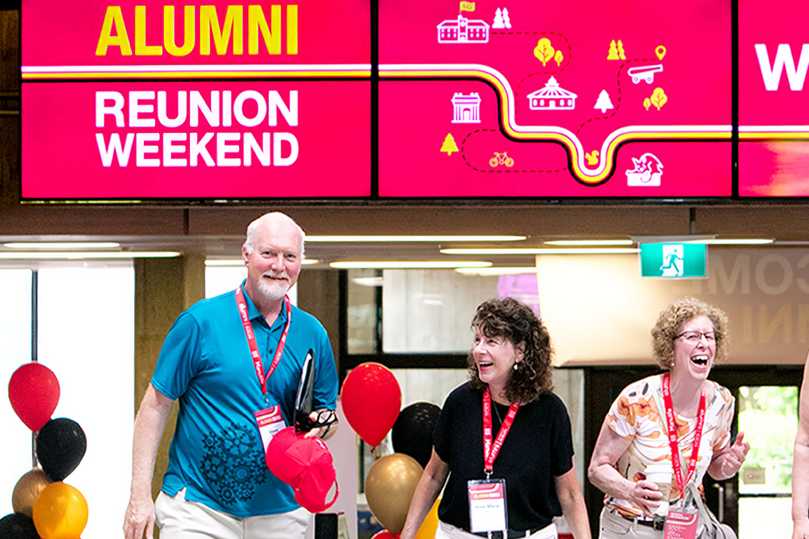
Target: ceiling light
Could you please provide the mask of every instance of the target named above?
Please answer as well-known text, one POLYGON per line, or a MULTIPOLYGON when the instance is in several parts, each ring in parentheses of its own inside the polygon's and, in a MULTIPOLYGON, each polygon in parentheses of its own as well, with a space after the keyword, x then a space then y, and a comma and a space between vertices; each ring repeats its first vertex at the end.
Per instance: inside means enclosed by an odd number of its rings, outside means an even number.
POLYGON ((11 242, 2 244, 5 247, 11 249, 48 250, 75 250, 98 249, 115 249, 120 247, 120 244, 116 242, 11 242))
MULTIPOLYGON (((220 258, 212 259, 205 259, 205 266, 210 267, 234 267, 245 266, 244 261, 240 258, 232 258, 224 259, 220 258)), ((320 259, 308 258, 304 258, 302 262, 303 266, 314 265, 320 263, 320 259)))
POLYGON ((337 269, 454 269, 464 267, 489 267, 493 263, 485 261, 453 261, 445 260, 439 261, 435 260, 419 261, 413 260, 403 261, 390 260, 388 261, 338 261, 330 263, 330 267, 337 269))
POLYGON ((205 259, 204 263, 206 267, 231 267, 242 266, 245 264, 241 259, 234 258, 230 259, 205 259))
POLYGON ((602 240, 587 239, 583 240, 561 240, 543 241, 545 245, 574 247, 589 246, 598 246, 602 247, 607 246, 631 246, 634 242, 630 239, 614 239, 602 240))
POLYGON ((306 243, 391 243, 395 242, 410 243, 423 243, 470 242, 497 242, 520 241, 525 240, 527 236, 515 235, 307 235, 305 239, 306 243))
POLYGON ((568 254, 631 254, 639 252, 637 248, 606 247, 602 248, 592 247, 594 248, 449 248, 440 250, 441 254, 460 255, 545 255, 568 254))
POLYGON ((382 287, 383 285, 384 278, 380 276, 371 276, 369 277, 357 277, 352 279, 352 282, 356 284, 361 286, 372 287, 382 287))
POLYGON ((499 267, 477 268, 458 268, 455 271, 464 275, 487 276, 512 275, 529 274, 533 274, 538 270, 533 266, 526 266, 522 267, 499 267))
POLYGON ((684 242, 685 243, 692 243, 712 245, 765 245, 774 243, 774 239, 760 238, 714 238, 710 239, 703 239, 684 242))
POLYGON ((147 258, 172 258, 181 256, 181 252, 169 251, 65 251, 60 252, 22 251, 0 251, 0 260, 76 260, 99 259, 124 259, 147 258))

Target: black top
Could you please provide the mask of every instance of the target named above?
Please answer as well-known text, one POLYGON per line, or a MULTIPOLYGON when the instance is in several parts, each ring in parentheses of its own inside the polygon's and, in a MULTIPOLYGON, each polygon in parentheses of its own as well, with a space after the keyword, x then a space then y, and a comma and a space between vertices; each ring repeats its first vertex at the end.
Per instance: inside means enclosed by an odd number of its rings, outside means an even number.
MULTIPOLYGON (((493 479, 506 479, 507 494, 508 528, 516 530, 525 530, 545 527, 551 523, 553 517, 562 514, 553 479, 571 470, 573 452, 570 422, 564 403, 554 393, 547 393, 530 403, 520 407, 512 427, 493 466, 493 479)), ((434 432, 434 447, 439 457, 449 465, 449 477, 438 511, 439 520, 454 526, 470 530, 467 481, 486 478, 483 467, 482 414, 482 391, 474 389, 467 383, 455 389, 446 399, 434 432)), ((496 435, 506 414, 509 407, 494 403, 498 413, 493 412, 493 439, 496 435)))

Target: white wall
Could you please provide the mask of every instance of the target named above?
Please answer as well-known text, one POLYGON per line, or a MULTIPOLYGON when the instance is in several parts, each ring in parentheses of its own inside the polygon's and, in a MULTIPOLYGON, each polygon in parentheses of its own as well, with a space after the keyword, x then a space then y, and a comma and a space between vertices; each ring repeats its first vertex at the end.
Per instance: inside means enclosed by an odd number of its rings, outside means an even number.
POLYGON ((61 398, 53 417, 69 417, 81 425, 87 437, 87 452, 81 465, 65 480, 84 494, 89 506, 89 520, 83 536, 90 538, 119 536, 128 499, 131 471, 131 450, 134 408, 134 273, 131 264, 97 267, 87 265, 39 270, 39 360, 53 369, 60 382, 61 398))
POLYGON ((483 301, 497 296, 498 277, 464 276, 450 270, 384 270, 383 275, 383 343, 384 351, 389 353, 446 352, 467 352, 472 340, 470 323, 477 306, 483 301))
MULTIPOLYGON (((112 537, 119 534, 128 497, 131 462, 131 441, 133 420, 134 354, 134 275, 131 263, 115 264, 76 263, 39 267, 39 361, 54 371, 60 383, 61 396, 53 417, 69 417, 81 425, 87 437, 87 453, 78 468, 65 480, 85 494, 89 508, 89 521, 83 537, 112 537)), ((0 382, 5 393, 10 375, 21 364, 31 360, 30 335, 31 272, 27 270, 0 270, 0 382)), ((12 411, 7 398, 2 398, 0 405, 0 430, 3 434, 3 464, 0 468, 0 513, 11 513, 11 494, 15 483, 31 466, 31 434, 12 411)))
POLYGON ((11 497, 14 486, 19 478, 31 468, 31 432, 15 414, 7 397, 7 390, 10 377, 17 368, 31 360, 31 320, 31 271, 20 269, 0 269, 0 396, 0 430, 3 434, 2 464, 0 468, 0 517, 12 512, 11 497))

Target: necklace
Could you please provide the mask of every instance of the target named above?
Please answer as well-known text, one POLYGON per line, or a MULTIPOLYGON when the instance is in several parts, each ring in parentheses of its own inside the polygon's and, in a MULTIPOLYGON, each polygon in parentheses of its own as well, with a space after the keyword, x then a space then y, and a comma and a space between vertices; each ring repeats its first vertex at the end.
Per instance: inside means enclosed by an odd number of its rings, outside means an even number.
POLYGON ((495 414, 500 425, 502 425, 502 421, 503 423, 501 416, 499 412, 498 406, 500 406, 496 403, 494 403, 493 406, 495 413, 495 414))

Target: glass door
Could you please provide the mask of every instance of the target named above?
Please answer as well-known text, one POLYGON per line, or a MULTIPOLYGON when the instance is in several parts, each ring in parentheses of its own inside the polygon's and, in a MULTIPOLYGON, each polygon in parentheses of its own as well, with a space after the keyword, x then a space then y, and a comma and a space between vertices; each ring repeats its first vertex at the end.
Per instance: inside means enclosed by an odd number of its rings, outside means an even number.
POLYGON ((739 539, 766 537, 789 537, 791 533, 791 485, 793 445, 797 429, 799 388, 795 386, 741 386, 737 393, 738 429, 745 433, 745 438, 752 445, 739 476, 738 503, 739 513, 739 539))
POLYGON ((715 482, 706 478, 705 493, 711 508, 720 520, 736 528, 739 539, 779 538, 791 536, 791 487, 793 444, 798 424, 798 404, 802 370, 800 364, 774 367, 723 366, 715 369, 710 377, 729 389, 736 398, 736 416, 734 420, 733 437, 744 431, 744 440, 750 444, 750 451, 738 475, 726 481, 715 482))

